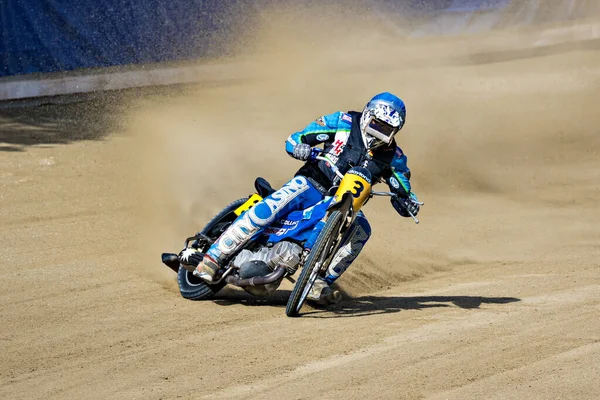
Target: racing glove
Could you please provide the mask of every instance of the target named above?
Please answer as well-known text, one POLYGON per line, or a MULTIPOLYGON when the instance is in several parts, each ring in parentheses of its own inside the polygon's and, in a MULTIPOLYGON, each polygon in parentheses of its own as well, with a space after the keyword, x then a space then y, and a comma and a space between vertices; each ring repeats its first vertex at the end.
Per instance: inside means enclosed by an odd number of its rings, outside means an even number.
POLYGON ((420 210, 420 205, 416 196, 412 192, 408 197, 404 198, 400 198, 396 196, 391 197, 391 202, 394 208, 401 216, 406 217, 411 217, 412 212, 412 216, 416 216, 420 210))
POLYGON ((305 143, 300 143, 294 146, 292 156, 297 159, 302 161, 306 161, 310 158, 312 151, 312 149, 310 145, 305 143))

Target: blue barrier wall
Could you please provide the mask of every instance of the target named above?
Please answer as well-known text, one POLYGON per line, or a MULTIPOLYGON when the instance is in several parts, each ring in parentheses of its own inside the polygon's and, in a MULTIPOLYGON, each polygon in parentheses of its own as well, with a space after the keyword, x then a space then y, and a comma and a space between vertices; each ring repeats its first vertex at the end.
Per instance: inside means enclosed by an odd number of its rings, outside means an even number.
POLYGON ((0 76, 40 72, 50 72, 80 68, 101 67, 135 63, 147 63, 194 58, 222 53, 220 46, 234 30, 236 20, 243 17, 250 2, 236 1, 224 8, 220 0, 76 0, 1 0, 0 5, 0 76))
MULTIPOLYGON (((252 0, 65 0, 0 0, 0 76, 45 72, 52 72, 85 68, 160 62, 224 55, 224 43, 236 34, 235 29, 243 19, 256 10, 257 2, 252 0)), ((381 6, 404 6, 417 11, 428 11, 476 9, 482 6, 497 5, 507 0, 373 0, 379 2, 381 6)), ((266 3, 273 3, 277 0, 266 0, 266 3)))

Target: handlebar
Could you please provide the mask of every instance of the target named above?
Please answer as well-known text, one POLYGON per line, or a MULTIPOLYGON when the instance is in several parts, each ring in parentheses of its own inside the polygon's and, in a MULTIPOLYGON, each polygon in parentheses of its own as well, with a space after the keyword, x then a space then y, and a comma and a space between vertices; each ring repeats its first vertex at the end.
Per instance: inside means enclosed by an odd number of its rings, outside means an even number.
MULTIPOLYGON (((318 155, 321 153, 320 149, 313 149, 315 152, 313 157, 310 157, 315 160, 324 161, 329 168, 341 179, 343 179, 344 175, 334 163, 325 156, 318 155)), ((371 197, 376 196, 386 196, 393 197, 397 195, 391 192, 387 192, 371 191, 370 195, 371 197)), ((416 217, 410 210, 406 209, 406 210, 415 222, 417 224, 419 224, 419 220, 416 217)), ((421 202, 416 202, 421 206, 425 204, 421 202)))
POLYGON ((344 176, 334 163, 326 157, 317 155, 314 159, 326 162, 328 167, 341 179, 345 178, 344 177, 344 176))

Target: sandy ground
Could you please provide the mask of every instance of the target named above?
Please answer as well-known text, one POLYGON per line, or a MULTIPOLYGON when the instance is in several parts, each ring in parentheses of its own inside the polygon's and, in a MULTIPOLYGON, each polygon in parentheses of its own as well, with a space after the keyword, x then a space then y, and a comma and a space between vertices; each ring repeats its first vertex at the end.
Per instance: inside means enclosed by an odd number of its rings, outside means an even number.
POLYGON ((394 40, 379 30, 372 37, 333 28, 326 46, 311 40, 324 32, 315 28, 305 41, 299 40, 293 24, 268 22, 247 56, 263 66, 258 78, 152 92, 127 92, 73 104, 0 109, 0 399, 55 398, 170 398, 525 399, 596 399, 600 397, 600 163, 600 53, 594 40, 543 50, 486 53, 475 37, 394 40), (300 165, 282 151, 286 136, 326 112, 360 108, 371 95, 383 89, 398 93, 408 102, 408 124, 398 139, 409 157, 415 191, 425 203, 418 226, 396 215, 386 200, 375 199, 365 208, 375 233, 360 258, 340 281, 345 301, 329 309, 306 309, 303 318, 289 319, 283 314, 289 287, 261 301, 234 290, 224 291, 214 301, 190 302, 178 296, 175 275, 158 261, 161 251, 178 251, 183 241, 227 202, 252 192, 252 179, 260 174, 280 186, 300 165), (349 35, 355 42, 340 41, 338 35, 349 35))

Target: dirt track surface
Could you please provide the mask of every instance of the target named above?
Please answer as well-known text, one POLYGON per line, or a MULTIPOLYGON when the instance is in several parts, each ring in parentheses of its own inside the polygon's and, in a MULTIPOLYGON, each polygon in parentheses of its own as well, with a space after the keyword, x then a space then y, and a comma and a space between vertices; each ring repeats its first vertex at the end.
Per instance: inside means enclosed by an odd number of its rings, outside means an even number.
POLYGON ((600 55, 593 41, 530 54, 494 53, 485 58, 478 38, 425 39, 396 44, 399 56, 360 63, 347 61, 351 50, 338 41, 323 49, 331 58, 308 63, 312 44, 287 42, 285 37, 270 35, 268 26, 255 50, 264 66, 263 78, 216 85, 209 82, 174 94, 146 95, 114 110, 111 98, 78 104, 0 110, 0 274, 0 398, 256 398, 597 399, 600 395, 600 174, 599 153, 600 55), (408 102, 408 122, 399 139, 412 167, 414 189, 425 203, 418 226, 395 215, 387 200, 373 199, 365 209, 375 232, 365 251, 339 282, 346 295, 342 303, 330 309, 305 308, 303 318, 289 319, 283 313, 289 286, 267 300, 256 300, 239 291, 224 291, 214 302, 188 302, 178 295, 175 274, 158 262, 161 251, 178 251, 184 239, 230 200, 250 194, 252 179, 260 174, 280 186, 300 165, 283 153, 286 135, 326 112, 360 108, 371 95, 383 89, 398 93, 408 102), (451 57, 454 52, 479 54, 472 59, 451 57))

